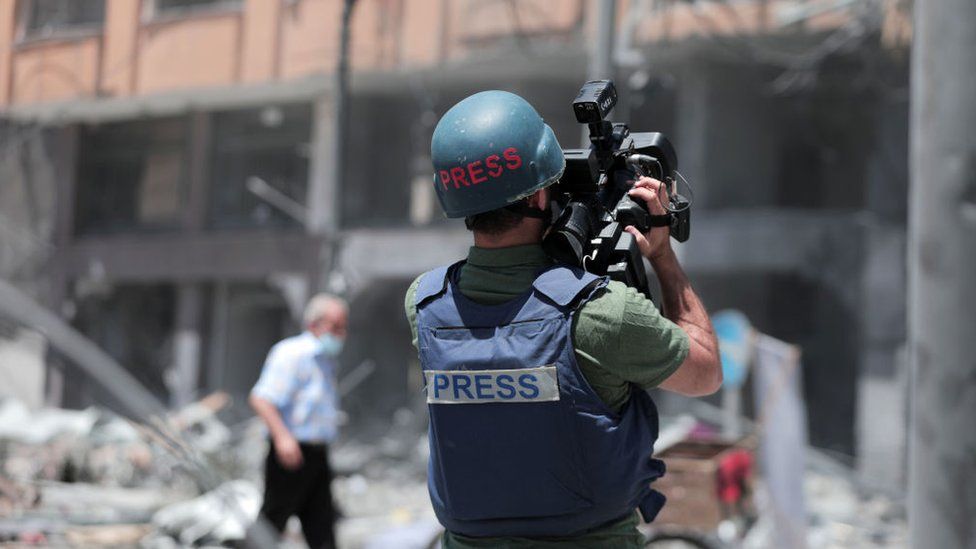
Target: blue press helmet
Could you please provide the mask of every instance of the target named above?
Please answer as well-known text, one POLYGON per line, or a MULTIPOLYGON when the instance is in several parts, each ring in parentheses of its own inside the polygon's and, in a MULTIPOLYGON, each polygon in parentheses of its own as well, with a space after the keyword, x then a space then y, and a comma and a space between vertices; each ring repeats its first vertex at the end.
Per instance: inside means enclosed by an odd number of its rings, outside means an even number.
POLYGON ((445 113, 434 130, 431 146, 431 156, 434 169, 434 186, 442 207, 449 218, 464 217, 493 210, 512 204, 557 181, 562 176, 565 166, 564 156, 552 130, 529 103, 517 95, 503 91, 493 90, 477 93, 462 100, 445 113))

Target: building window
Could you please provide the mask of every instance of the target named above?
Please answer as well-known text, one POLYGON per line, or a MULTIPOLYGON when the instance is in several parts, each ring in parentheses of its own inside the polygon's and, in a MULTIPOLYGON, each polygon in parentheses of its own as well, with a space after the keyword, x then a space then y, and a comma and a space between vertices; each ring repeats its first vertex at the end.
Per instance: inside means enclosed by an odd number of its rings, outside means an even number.
POLYGON ((215 228, 272 227, 301 227, 306 203, 312 111, 309 104, 284 106, 274 106, 217 113, 214 117, 212 187, 210 205, 210 225, 215 228))
POLYGON ((176 16, 201 12, 222 10, 239 9, 241 8, 243 0, 155 0, 150 4, 152 17, 156 18, 170 16, 176 16))
POLYGON ((100 27, 103 23, 105 14, 105 0, 29 0, 23 4, 23 36, 28 39, 41 38, 61 34, 67 31, 83 30, 100 27))
POLYGON ((79 142, 76 211, 76 230, 80 234, 171 229, 178 226, 184 201, 187 131, 188 125, 185 117, 120 123, 82 129, 79 142))

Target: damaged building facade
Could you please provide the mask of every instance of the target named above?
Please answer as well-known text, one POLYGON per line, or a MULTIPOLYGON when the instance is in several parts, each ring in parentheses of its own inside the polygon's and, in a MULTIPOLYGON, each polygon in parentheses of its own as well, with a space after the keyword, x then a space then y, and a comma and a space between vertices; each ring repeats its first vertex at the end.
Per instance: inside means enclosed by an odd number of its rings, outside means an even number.
MULTIPOLYGON (((480 89, 501 88, 521 94, 537 107, 565 147, 577 147, 582 136, 568 105, 586 76, 597 9, 594 1, 359 0, 352 18, 349 124, 340 136, 335 126, 335 81, 341 0, 77 0, 70 3, 20 0, 0 3, 0 93, 2 270, 127 366, 148 388, 175 406, 217 388, 242 397, 254 382, 270 344, 298 330, 301 305, 317 289, 343 293, 351 302, 350 343, 343 357, 344 371, 372 365, 372 373, 345 401, 354 425, 417 403, 421 378, 402 309, 402 295, 417 273, 464 256, 471 238, 459 222, 444 220, 432 192, 428 145, 437 118, 456 101, 480 89), (344 173, 332 171, 336 139, 345 142, 344 173)), ((811 443, 857 459, 866 475, 888 483, 904 477, 904 264, 907 169, 907 9, 900 1, 810 2, 750 0, 725 4, 634 0, 618 3, 614 75, 622 98, 613 118, 641 131, 663 131, 675 142, 681 171, 696 189, 691 241, 679 253, 710 309, 739 308, 764 332, 802 346, 811 443)), ((50 355, 43 388, 49 403, 77 408, 99 398, 98 389, 50 355)))

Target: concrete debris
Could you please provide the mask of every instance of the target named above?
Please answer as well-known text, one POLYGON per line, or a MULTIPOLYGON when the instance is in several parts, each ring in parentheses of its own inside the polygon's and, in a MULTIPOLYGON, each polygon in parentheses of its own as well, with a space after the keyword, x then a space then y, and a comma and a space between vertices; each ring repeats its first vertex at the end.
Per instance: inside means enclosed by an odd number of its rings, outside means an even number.
POLYGON ((0 439, 30 444, 42 444, 58 436, 84 436, 90 433, 99 415, 93 407, 83 411, 73 411, 47 408, 32 412, 19 400, 9 398, 0 402, 0 439))
MULTIPOLYGON (((43 482, 32 485, 34 497, 32 501, 8 505, 0 515, 0 541, 16 541, 22 543, 42 543, 56 546, 73 545, 69 540, 82 538, 90 540, 81 546, 98 546, 97 539, 115 539, 133 533, 135 528, 124 531, 113 529, 121 525, 138 526, 143 536, 152 526, 146 526, 153 512, 165 505, 186 498, 184 494, 152 488, 126 488, 101 486, 85 483, 69 483, 43 482)), ((118 546, 113 542, 105 546, 118 546)))
POLYGON ((808 529, 808 546, 828 549, 849 547, 870 548, 904 547, 908 545, 907 528, 907 517, 903 503, 883 494, 873 492, 857 485, 851 479, 822 472, 813 471, 807 473, 804 484, 809 503, 810 523, 808 529))
MULTIPOLYGON (((226 395, 215 394, 170 415, 162 432, 137 425, 97 408, 80 411, 42 409, 32 412, 15 400, 0 400, 0 541, 24 545, 107 547, 127 546, 149 549, 239 545, 260 510, 263 463, 267 450, 266 432, 244 407, 235 407, 226 395), (185 473, 190 459, 206 464, 215 479, 232 479, 201 495, 199 480, 185 473)), ((330 457, 335 475, 333 491, 341 515, 336 535, 342 548, 431 547, 442 531, 433 514, 426 486, 428 452, 425 412, 420 408, 398 410, 389 421, 363 424, 332 446, 330 457)), ((808 502, 807 547, 892 547, 906 544, 907 520, 900 500, 861 486, 850 469, 831 460, 808 460, 804 486, 808 502)), ((755 549, 774 546, 775 514, 761 477, 757 475, 754 494, 755 520, 723 520, 714 531, 694 534, 723 542, 728 546, 755 549)), ((662 417, 660 450, 688 439, 714 435, 714 430, 692 416, 662 417)), ((302 547, 294 531, 285 538, 284 547, 302 547)))
MULTIPOLYGON (((95 485, 128 487, 133 486, 192 487, 192 481, 179 471, 179 465, 175 459, 140 438, 136 429, 126 421, 105 411, 92 408, 82 411, 43 409, 30 413, 18 402, 8 399, 0 403, 0 475, 29 491, 32 484, 39 482, 80 482, 95 485)), ((0 509, 12 502, 2 496, 7 492, 0 487, 0 509)))
POLYGON ((86 483, 52 483, 46 482, 40 484, 40 505, 33 514, 43 516, 54 516, 70 524, 95 524, 146 523, 157 509, 187 497, 187 492, 178 492, 152 487, 125 487, 103 486, 86 483))
POLYGON ((117 525, 72 528, 65 532, 65 538, 72 547, 85 547, 98 546, 109 547, 134 546, 152 530, 152 526, 147 524, 121 524, 117 525))
MULTIPOLYGON (((160 526, 150 522, 158 511, 179 502, 185 502, 198 495, 200 479, 188 474, 188 459, 202 459, 209 465, 208 452, 226 454, 233 432, 216 418, 216 413, 228 404, 225 396, 216 395, 181 410, 161 422, 163 432, 128 421, 96 406, 82 411, 43 409, 32 411, 15 399, 0 400, 0 541, 55 546, 133 546, 146 535, 161 532, 160 526)), ((227 488, 246 502, 243 524, 255 517, 260 496, 252 482, 245 488, 227 488), (249 491, 246 498, 240 494, 241 490, 249 491)), ((209 531, 196 537, 239 539, 242 531, 218 520, 209 531)), ((198 522, 190 530, 190 537, 204 527, 198 522)))
POLYGON ((157 529, 155 540, 147 540, 143 547, 152 548, 169 547, 158 537, 171 536, 186 546, 198 546, 202 544, 220 544, 244 539, 247 530, 257 517, 261 502, 261 492, 251 481, 235 480, 223 484, 211 491, 194 499, 173 504, 157 511, 152 518, 152 523, 157 529))
POLYGON ((346 548, 370 548, 393 547, 411 549, 428 547, 441 531, 432 510, 426 486, 428 446, 424 416, 403 407, 395 413, 392 422, 363 428, 354 439, 341 441, 333 447, 330 458, 336 477, 333 486, 333 493, 343 516, 337 527, 337 536, 340 546, 346 548))
MULTIPOLYGON (((808 503, 806 546, 811 548, 838 549, 853 547, 869 549, 878 548, 907 547, 907 519, 902 502, 882 494, 874 493, 858 485, 853 473, 839 474, 835 471, 822 471, 812 467, 805 472, 804 487, 808 503)), ((773 546, 775 514, 770 511, 769 496, 761 480, 757 480, 755 499, 759 517, 742 539, 741 549, 763 549, 773 546)))
POLYGON ((385 532, 375 535, 364 543, 363 549, 387 549, 393 547, 404 549, 425 549, 431 546, 432 541, 439 538, 443 529, 436 519, 432 517, 425 519, 419 520, 405 526, 393 528, 385 532))
POLYGON ((190 404, 172 415, 169 419, 170 425, 182 434, 192 445, 196 449, 205 453, 210 453, 226 447, 231 437, 231 430, 215 416, 218 412, 230 404, 230 396, 223 392, 216 392, 194 403, 190 404))

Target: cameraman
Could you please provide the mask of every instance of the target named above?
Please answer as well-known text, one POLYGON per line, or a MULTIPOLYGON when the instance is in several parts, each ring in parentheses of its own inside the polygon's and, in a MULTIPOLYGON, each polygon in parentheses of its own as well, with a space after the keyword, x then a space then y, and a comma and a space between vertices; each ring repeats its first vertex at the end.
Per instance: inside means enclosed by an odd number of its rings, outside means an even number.
MULTIPOLYGON (((435 512, 445 528, 444 547, 533 547, 553 545, 580 547, 642 547, 635 509, 649 522, 663 506, 663 497, 648 486, 664 472, 663 462, 650 458, 658 430, 656 409, 645 390, 656 387, 694 397, 714 393, 722 383, 717 344, 709 318, 672 251, 667 227, 652 228, 646 235, 628 226, 661 282, 664 316, 638 291, 573 267, 554 265, 540 245, 551 218, 549 188, 562 175, 566 162, 554 135, 531 105, 515 94, 491 90, 470 96, 450 109, 438 123, 431 142, 436 191, 448 217, 463 217, 475 240, 466 260, 421 275, 407 291, 405 306, 425 376, 429 412, 431 452, 428 485, 435 512)), ((665 214, 657 197, 661 182, 642 177, 629 193, 636 200, 645 200, 652 214, 665 214)))

